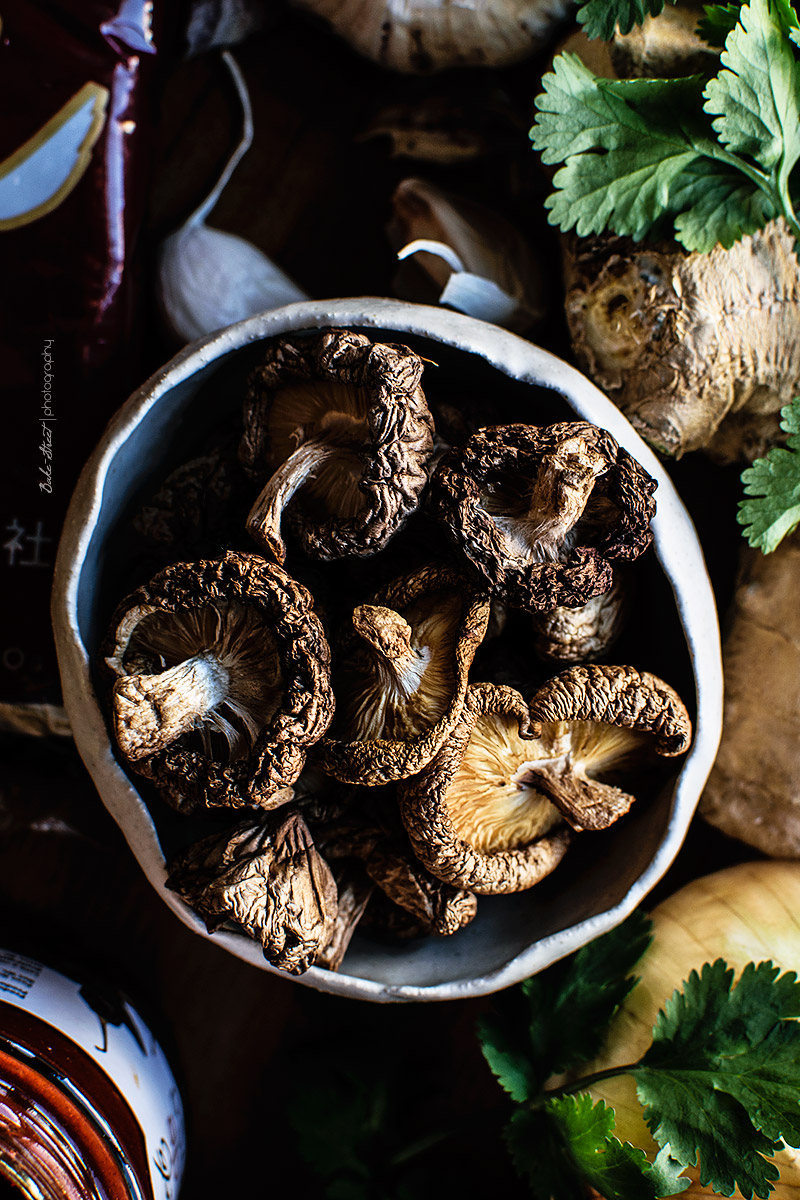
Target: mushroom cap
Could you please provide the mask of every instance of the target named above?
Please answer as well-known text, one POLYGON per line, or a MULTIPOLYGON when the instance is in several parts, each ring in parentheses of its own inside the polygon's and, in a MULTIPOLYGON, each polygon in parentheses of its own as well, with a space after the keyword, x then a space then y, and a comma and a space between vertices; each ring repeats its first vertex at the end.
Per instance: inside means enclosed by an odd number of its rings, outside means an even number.
POLYGON ((174 661, 179 663, 191 653, 186 643, 209 628, 201 615, 211 610, 223 624, 228 612, 245 621, 236 628, 236 660, 229 673, 234 677, 238 660, 255 681, 247 696, 258 705, 244 729, 246 753, 219 756, 208 750, 192 727, 162 749, 128 761, 132 768, 154 782, 165 799, 180 811, 227 806, 259 805, 271 809, 291 798, 291 787, 303 768, 307 751, 329 726, 335 704, 330 685, 330 650, 310 593, 281 568, 253 554, 229 550, 221 559, 173 564, 120 603, 114 615, 102 654, 117 686, 144 668, 155 675, 172 665, 164 657, 176 629, 174 661), (260 672, 268 673, 267 687, 259 687, 260 672), (254 630, 260 637, 248 646, 254 630))
POLYGON ((314 836, 328 861, 361 860, 368 876, 392 904, 414 917, 414 935, 451 936, 473 920, 477 912, 477 898, 472 892, 445 882, 428 870, 415 856, 408 839, 399 823, 397 830, 388 831, 369 816, 356 811, 341 820, 315 828, 314 836))
POLYGON ((606 432, 586 422, 562 422, 541 428, 516 423, 478 430, 463 446, 452 449, 440 462, 432 482, 433 509, 447 527, 452 539, 500 599, 512 607, 545 612, 559 606, 576 607, 609 590, 613 582, 611 560, 635 560, 651 543, 650 522, 654 514, 656 481, 606 432), (551 543, 531 532, 531 502, 541 470, 551 464, 557 486, 547 498, 549 509, 543 511, 551 525, 565 522, 551 543), (573 459, 585 460, 591 479, 583 484, 582 507, 570 514, 557 485, 565 480, 563 491, 569 493, 573 459), (570 451, 563 464, 557 456, 570 451))
POLYGON ((563 816, 576 830, 605 828, 628 810, 635 798, 593 776, 607 774, 644 748, 669 757, 683 752, 690 742, 691 724, 678 694, 659 678, 628 667, 586 666, 572 668, 542 686, 528 706, 516 690, 500 685, 479 684, 469 687, 461 717, 450 739, 426 770, 398 786, 399 809, 417 856, 438 877, 480 893, 507 893, 531 887, 558 864, 568 845, 570 832, 559 824, 563 816))
POLYGON ((376 785, 416 774, 427 765, 450 735, 463 705, 470 665, 486 631, 490 610, 488 594, 475 592, 460 573, 448 567, 430 565, 408 576, 398 579, 374 595, 359 625, 368 634, 368 621, 380 622, 381 611, 410 618, 412 627, 417 617, 424 644, 427 637, 449 637, 451 648, 431 658, 431 672, 422 675, 418 690, 406 701, 400 696, 395 707, 386 701, 385 684, 375 667, 367 644, 355 628, 343 638, 334 662, 334 680, 338 693, 339 711, 347 721, 348 710, 371 706, 378 719, 394 718, 394 735, 365 738, 322 737, 314 750, 314 763, 343 783, 376 785), (440 608, 425 605, 427 599, 438 600, 440 608))
POLYGON ((426 465, 433 452, 433 422, 420 383, 424 361, 406 346, 373 342, 364 335, 343 330, 328 330, 316 334, 277 339, 268 345, 264 363, 251 374, 244 410, 244 431, 238 456, 248 474, 264 482, 293 451, 318 439, 335 451, 289 503, 285 516, 307 555, 322 559, 372 555, 385 545, 415 509, 427 481, 426 465), (327 496, 333 496, 342 511, 325 514, 327 496))
POLYGON ((265 956, 273 965, 292 974, 301 974, 310 967, 329 943, 337 914, 337 887, 329 867, 317 851, 303 817, 296 810, 284 810, 257 823, 248 821, 198 842, 179 855, 171 865, 167 886, 203 917, 210 932, 231 919, 262 943, 265 956))
POLYGON ((543 684, 532 699, 529 709, 531 737, 539 737, 545 723, 590 721, 634 730, 653 736, 653 748, 659 756, 670 757, 682 754, 690 747, 692 727, 686 708, 674 689, 656 675, 627 666, 588 664, 570 668, 543 684))
MULTIPOLYGON (((519 692, 502 685, 472 685, 468 689, 459 719, 449 739, 426 770, 398 785, 398 802, 402 819, 417 857, 434 875, 448 883, 466 888, 478 894, 507 894, 530 888, 553 870, 565 855, 572 833, 563 825, 521 846, 510 850, 482 851, 460 836, 455 829, 447 800, 450 787, 464 758, 477 722, 483 714, 501 713, 517 717, 521 726, 527 726, 528 710, 519 692)), ((548 829, 546 814, 541 828, 548 829)))
POLYGON ((576 608, 560 606, 550 611, 531 614, 534 631, 534 648, 537 655, 544 660, 562 665, 592 661, 604 655, 618 638, 623 628, 630 609, 630 590, 628 580, 623 577, 622 571, 614 570, 614 583, 608 592, 591 598, 586 604, 576 608))

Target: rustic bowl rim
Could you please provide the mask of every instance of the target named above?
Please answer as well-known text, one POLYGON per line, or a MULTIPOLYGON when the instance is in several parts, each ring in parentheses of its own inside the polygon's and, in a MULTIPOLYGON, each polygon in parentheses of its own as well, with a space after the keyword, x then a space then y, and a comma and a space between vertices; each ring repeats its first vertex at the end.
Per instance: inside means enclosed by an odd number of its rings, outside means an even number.
POLYGON ((619 924, 644 898, 671 865, 683 841, 714 760, 721 736, 723 683, 719 627, 712 588, 695 528, 663 466, 612 402, 581 373, 551 353, 496 326, 450 310, 373 297, 358 297, 328 301, 301 301, 238 322, 187 346, 145 382, 116 413, 82 472, 68 510, 58 550, 52 597, 52 615, 65 705, 77 746, 106 808, 115 819, 150 883, 186 925, 240 958, 275 974, 283 975, 263 959, 260 946, 242 934, 225 931, 208 934, 203 923, 174 893, 165 890, 166 869, 155 825, 144 802, 114 757, 103 717, 92 683, 89 657, 79 626, 78 598, 84 559, 103 505, 110 470, 121 446, 163 396, 217 359, 268 337, 329 326, 382 330, 423 337, 478 356, 508 377, 557 390, 579 416, 605 428, 658 480, 658 512, 653 524, 656 554, 672 590, 691 659, 697 694, 697 724, 693 744, 677 779, 666 833, 649 864, 617 905, 536 941, 495 970, 471 977, 424 985, 390 983, 312 968, 297 981, 330 993, 375 1001, 442 1000, 479 996, 507 987, 539 971, 619 924))

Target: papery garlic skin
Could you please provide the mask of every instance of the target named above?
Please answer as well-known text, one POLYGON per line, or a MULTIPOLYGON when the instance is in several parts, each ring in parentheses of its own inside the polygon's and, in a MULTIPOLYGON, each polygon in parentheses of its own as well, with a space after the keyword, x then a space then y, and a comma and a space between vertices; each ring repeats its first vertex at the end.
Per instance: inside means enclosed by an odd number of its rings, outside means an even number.
POLYGON ((309 298, 284 272, 255 246, 241 237, 199 223, 182 227, 163 242, 159 258, 159 302, 165 322, 175 338, 185 343, 258 313, 309 298))

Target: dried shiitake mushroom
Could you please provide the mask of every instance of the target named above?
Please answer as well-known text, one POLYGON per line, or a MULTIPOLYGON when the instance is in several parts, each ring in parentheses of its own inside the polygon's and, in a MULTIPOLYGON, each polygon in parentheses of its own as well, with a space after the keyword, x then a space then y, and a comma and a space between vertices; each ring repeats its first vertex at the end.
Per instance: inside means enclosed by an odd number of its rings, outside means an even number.
POLYGON ((574 608, 560 606, 546 612, 535 613, 530 616, 534 629, 534 648, 538 656, 546 661, 564 664, 590 662, 605 654, 614 643, 621 632, 629 605, 629 591, 620 572, 615 570, 613 584, 609 591, 591 599, 584 605, 574 608))
POLYGON ((327 942, 316 958, 314 965, 336 972, 341 965, 356 929, 374 893, 375 885, 358 862, 346 860, 330 864, 338 893, 338 911, 327 942))
POLYGON ((678 695, 663 681, 629 667, 587 666, 570 668, 538 690, 529 707, 515 689, 489 683, 470 686, 462 715, 450 739, 424 773, 398 786, 400 810, 416 855, 437 877, 480 893, 507 893, 529 888, 550 872, 564 856, 571 835, 564 822, 576 830, 605 828, 628 810, 635 798, 601 779, 653 753, 670 756, 682 753, 688 746, 692 727, 678 695))
POLYGON ((415 933, 450 936, 472 921, 477 911, 477 900, 473 893, 445 882, 429 872, 416 857, 402 829, 394 833, 358 815, 353 815, 327 827, 315 828, 315 838, 328 861, 355 859, 361 862, 368 876, 392 903, 412 915, 415 933))
POLYGON ((371 342, 367 337, 350 331, 330 330, 317 334, 278 339, 269 345, 264 363, 251 375, 239 458, 249 474, 266 482, 248 517, 247 528, 258 544, 281 564, 287 555, 280 529, 284 515, 309 556, 328 560, 346 556, 369 556, 382 548, 415 509, 427 479, 425 467, 433 452, 433 424, 420 383, 424 361, 405 346, 371 342))
POLYGON ((335 704, 330 686, 330 651, 310 594, 281 568, 255 555, 230 551, 221 559, 171 565, 121 603, 116 612, 102 653, 114 678, 111 721, 118 748, 134 770, 154 781, 167 801, 184 812, 203 807, 257 805, 271 809, 291 798, 291 786, 301 772, 307 751, 329 726, 335 704))
POLYGON ((337 887, 328 865, 316 850, 307 826, 297 811, 285 810, 263 819, 260 823, 245 822, 228 831, 208 837, 185 850, 172 864, 167 886, 178 893, 185 902, 202 916, 211 932, 230 920, 237 923, 262 944, 265 958, 276 967, 292 974, 301 974, 312 965, 331 939, 337 914, 337 887))
POLYGON ((492 588, 495 595, 510 606, 533 611, 546 611, 559 606, 575 607, 612 588, 612 560, 633 560, 651 543, 650 521, 655 513, 655 481, 610 434, 586 422, 563 422, 541 428, 516 423, 479 430, 462 446, 451 450, 440 462, 433 480, 434 511, 446 524, 455 543, 492 588))
POLYGON ((323 770, 344 782, 374 785, 411 775, 422 769, 437 752, 451 732, 463 703, 470 665, 487 627, 490 607, 487 593, 476 593, 459 573, 446 567, 428 566, 391 584, 353 612, 352 630, 344 638, 337 653, 334 677, 338 708, 331 735, 320 740, 313 759, 323 770))

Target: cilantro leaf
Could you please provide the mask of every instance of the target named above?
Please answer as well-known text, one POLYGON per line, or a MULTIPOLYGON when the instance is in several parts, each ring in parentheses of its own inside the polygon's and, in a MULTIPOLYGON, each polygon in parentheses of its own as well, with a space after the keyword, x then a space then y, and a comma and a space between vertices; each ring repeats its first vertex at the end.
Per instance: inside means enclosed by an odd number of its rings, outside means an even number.
POLYGON ((730 3, 704 5, 704 15, 698 23, 697 34, 711 46, 722 48, 728 35, 735 27, 739 18, 739 12, 742 0, 736 0, 730 3))
POLYGON ((506 1129, 506 1141, 517 1171, 529 1184, 536 1200, 562 1200, 566 1197, 584 1194, 588 1183, 608 1200, 650 1200, 679 1193, 689 1186, 689 1180, 677 1176, 674 1160, 668 1169, 650 1163, 642 1150, 614 1137, 614 1110, 600 1100, 595 1103, 591 1095, 584 1093, 551 1098, 542 1109, 518 1109, 506 1129))
POLYGON ((619 926, 593 941, 570 958, 523 982, 518 989, 500 995, 495 1002, 495 1011, 478 1025, 484 1056, 503 1087, 518 1104, 536 1098, 551 1075, 586 1062, 599 1052, 613 1014, 636 983, 631 971, 651 941, 651 921, 638 909, 619 926))
POLYGON ((613 1015, 638 981, 632 970, 652 941, 652 921, 643 911, 637 910, 619 926, 589 943, 568 960, 560 974, 558 994, 553 1004, 549 1004, 547 995, 539 992, 540 975, 522 984, 531 1003, 532 1015, 531 1039, 540 1049, 540 1057, 550 1059, 549 1074, 586 1062, 599 1052, 613 1015), (554 1039, 562 1044, 552 1045, 554 1039))
POLYGON ((690 1186, 690 1181, 683 1173, 686 1168, 672 1153, 668 1142, 659 1152, 650 1167, 650 1175, 659 1198, 680 1194, 690 1186))
POLYGON ((543 1082, 542 1068, 532 1047, 530 1035, 531 1012, 524 989, 520 987, 503 993, 495 1000, 494 1011, 479 1020, 477 1029, 483 1055, 499 1083, 515 1102, 523 1103, 536 1097, 543 1082))
POLYGON ((611 40, 617 26, 622 34, 627 34, 636 25, 641 25, 648 15, 657 15, 664 9, 664 0, 583 0, 577 15, 578 22, 584 26, 584 31, 589 38, 611 40))
POLYGON ((800 240, 800 227, 793 200, 794 170, 800 160, 800 66, 791 41, 800 39, 799 18, 790 0, 750 0, 749 5, 715 5, 707 10, 706 25, 727 35, 720 73, 706 84, 700 77, 668 80, 610 80, 598 78, 573 55, 559 55, 544 80, 530 139, 546 164, 563 164, 554 177, 554 191, 546 202, 551 223, 584 236, 608 230, 639 240, 653 230, 663 234, 665 218, 673 218, 675 237, 689 250, 707 251, 718 243, 726 247, 782 214, 800 240))
POLYGON ((669 1143, 672 1154, 688 1166, 696 1163, 699 1154, 701 1183, 729 1195, 735 1186, 746 1196, 768 1197, 779 1171, 767 1160, 784 1142, 800 1143, 800 1024, 792 1020, 800 1008, 800 986, 794 973, 782 974, 771 963, 749 964, 732 992, 733 972, 722 959, 691 974, 681 990, 674 993, 656 1020, 653 1044, 633 1072, 646 1120, 660 1144, 669 1143))
POLYGON ((585 1193, 585 1187, 557 1127, 542 1109, 518 1108, 512 1116, 504 1132, 504 1138, 512 1161, 520 1177, 528 1183, 534 1200, 547 1200, 585 1193))
POLYGON ((724 146, 734 154, 751 156, 760 166, 786 180, 800 157, 800 69, 786 35, 785 19, 772 0, 751 0, 740 9, 739 22, 727 38, 722 58, 723 70, 707 85, 705 110, 714 117, 713 126, 724 146))
POLYGON ((543 78, 544 92, 536 98, 537 114, 530 138, 546 164, 565 162, 554 178, 555 191, 546 202, 551 222, 565 230, 575 227, 580 237, 610 229, 640 240, 663 215, 676 210, 672 192, 680 180, 682 205, 693 199, 692 182, 697 196, 703 194, 706 184, 686 174, 710 143, 711 129, 701 111, 702 83, 699 79, 610 81, 596 78, 575 55, 563 54, 554 59, 554 71, 543 78))
POLYGON ((781 427, 789 436, 786 447, 774 447, 765 458, 758 459, 741 473, 745 494, 751 498, 740 502, 737 518, 750 545, 758 547, 765 553, 772 553, 784 538, 800 524, 800 417, 800 397, 781 410, 781 427))
POLYGON ((643 1151, 614 1137, 614 1111, 601 1100, 594 1104, 591 1095, 584 1093, 551 1099, 547 1105, 548 1114, 557 1121, 568 1143, 569 1151, 584 1178, 607 1200, 649 1200, 662 1194, 657 1191, 651 1172, 651 1165, 643 1151))
POLYGON ((718 243, 727 249, 745 235, 754 233, 765 226, 771 219, 779 215, 779 211, 765 191, 753 189, 752 184, 734 169, 726 170, 722 164, 701 160, 687 170, 683 181, 689 190, 685 198, 680 180, 674 185, 672 196, 676 209, 682 209, 675 218, 676 237, 687 250, 708 253, 718 243))
POLYGON ((598 1054, 612 1016, 637 981, 630 973, 650 942, 652 922, 639 909, 616 928, 598 938, 567 959, 495 998, 494 1011, 478 1021, 478 1034, 485 1059, 504 1089, 517 1104, 536 1099, 550 1075, 585 1062, 598 1054))

